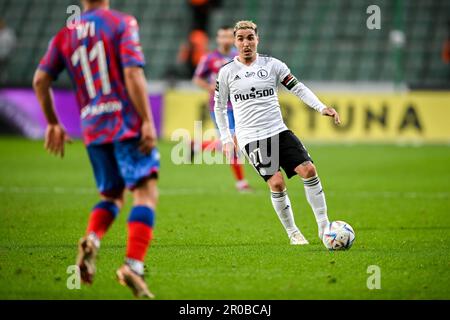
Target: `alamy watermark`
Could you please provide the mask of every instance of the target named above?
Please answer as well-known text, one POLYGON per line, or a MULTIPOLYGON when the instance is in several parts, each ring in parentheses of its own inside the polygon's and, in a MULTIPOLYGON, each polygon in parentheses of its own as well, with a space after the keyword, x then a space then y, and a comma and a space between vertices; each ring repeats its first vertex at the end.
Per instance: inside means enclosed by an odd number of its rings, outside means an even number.
POLYGON ((66 12, 69 16, 66 21, 66 24, 67 28, 72 29, 76 28, 79 24, 81 19, 81 8, 77 5, 71 5, 67 7, 66 12))
POLYGON ((380 289, 381 289, 381 269, 379 266, 375 265, 369 265, 367 269, 367 273, 370 275, 367 279, 366 285, 369 290, 380 289))
MULTIPOLYGON (((278 170, 280 162, 279 155, 279 139, 277 134, 270 135, 270 139, 264 138, 257 141, 250 142, 247 146, 245 150, 239 150, 245 146, 235 146, 235 153, 230 157, 226 157, 222 149, 222 143, 216 139, 216 129, 210 129, 203 131, 202 121, 194 121, 194 131, 192 136, 189 130, 182 128, 177 129, 172 132, 170 140, 177 143, 171 148, 171 160, 175 165, 188 164, 205 164, 209 165, 224 164, 231 164, 235 163, 242 164, 249 162, 263 175, 273 175, 278 170), (204 146, 207 142, 211 142, 208 146, 204 146)), ((267 137, 267 133, 262 136, 267 137)))
POLYGON ((381 29, 381 10, 379 6, 377 5, 371 5, 367 7, 366 12, 366 13, 371 15, 366 19, 366 25, 369 30, 372 30, 377 29, 377 30, 381 29))
POLYGON ((66 282, 66 285, 69 290, 80 289, 81 280, 80 277, 80 271, 79 266, 75 265, 71 265, 67 267, 66 273, 69 275, 66 282))

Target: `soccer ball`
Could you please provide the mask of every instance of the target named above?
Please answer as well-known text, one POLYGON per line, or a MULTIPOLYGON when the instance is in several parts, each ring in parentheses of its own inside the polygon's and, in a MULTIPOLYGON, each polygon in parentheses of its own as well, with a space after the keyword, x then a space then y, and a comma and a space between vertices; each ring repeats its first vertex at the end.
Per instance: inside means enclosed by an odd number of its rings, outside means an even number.
POLYGON ((334 221, 330 223, 325 227, 324 234, 322 240, 326 248, 330 250, 345 250, 350 249, 355 239, 355 233, 352 227, 347 223, 343 221, 334 221))

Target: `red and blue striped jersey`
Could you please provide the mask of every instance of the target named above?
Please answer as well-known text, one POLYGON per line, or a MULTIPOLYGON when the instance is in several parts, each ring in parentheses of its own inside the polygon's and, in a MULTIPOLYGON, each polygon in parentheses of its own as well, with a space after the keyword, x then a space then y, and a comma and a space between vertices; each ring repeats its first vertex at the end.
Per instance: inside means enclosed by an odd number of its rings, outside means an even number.
POLYGON ((62 28, 51 41, 45 55, 40 61, 39 68, 48 73, 56 80, 59 74, 66 68, 73 82, 79 107, 83 137, 86 145, 109 143, 139 136, 141 125, 141 121, 126 90, 123 68, 133 66, 143 67, 145 63, 144 56, 140 45, 138 23, 134 17, 115 10, 103 9, 95 9, 83 13, 79 22, 71 28, 67 27, 62 28))
MULTIPOLYGON (((194 75, 207 81, 211 84, 215 84, 217 76, 221 67, 225 64, 230 61, 238 54, 237 50, 233 48, 228 55, 224 55, 217 49, 203 56, 200 61, 195 71, 194 75)), ((213 112, 214 110, 214 90, 210 95, 209 103, 210 111, 213 112)), ((228 109, 231 109, 233 107, 229 101, 228 105, 228 109)))

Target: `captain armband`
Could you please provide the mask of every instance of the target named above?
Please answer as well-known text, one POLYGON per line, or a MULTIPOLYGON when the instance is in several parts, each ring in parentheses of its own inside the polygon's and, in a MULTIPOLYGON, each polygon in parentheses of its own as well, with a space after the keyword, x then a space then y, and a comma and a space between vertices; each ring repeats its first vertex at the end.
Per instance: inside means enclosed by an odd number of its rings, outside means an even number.
POLYGON ((296 86, 299 82, 296 78, 296 77, 291 74, 289 74, 280 82, 289 90, 290 90, 296 86))

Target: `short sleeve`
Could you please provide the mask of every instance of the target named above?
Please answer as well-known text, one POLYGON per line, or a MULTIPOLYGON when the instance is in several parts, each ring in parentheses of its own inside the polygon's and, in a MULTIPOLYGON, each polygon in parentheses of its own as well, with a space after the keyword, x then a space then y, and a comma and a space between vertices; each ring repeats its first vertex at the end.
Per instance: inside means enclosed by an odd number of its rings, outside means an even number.
POLYGON ((64 62, 61 54, 58 48, 58 36, 51 38, 49 43, 48 48, 45 54, 40 61, 38 68, 46 72, 51 75, 54 80, 56 80, 61 72, 64 70, 64 62))
POLYGON ((145 61, 144 56, 140 42, 139 31, 137 20, 131 16, 127 16, 124 21, 124 27, 120 37, 120 42, 119 47, 121 61, 123 67, 139 66, 142 67, 145 65, 145 61))
POLYGON ((208 60, 208 55, 204 55, 201 59, 199 63, 196 68, 194 75, 195 76, 200 78, 205 79, 210 76, 211 72, 208 66, 209 58, 208 60))
POLYGON ((291 72, 287 65, 283 62, 279 60, 275 60, 277 76, 278 78, 278 82, 282 82, 287 76, 291 74, 291 72))
POLYGON ((277 70, 278 82, 282 84, 286 89, 291 90, 296 86, 299 82, 296 77, 292 74, 290 70, 286 64, 278 60, 277 61, 277 70))

